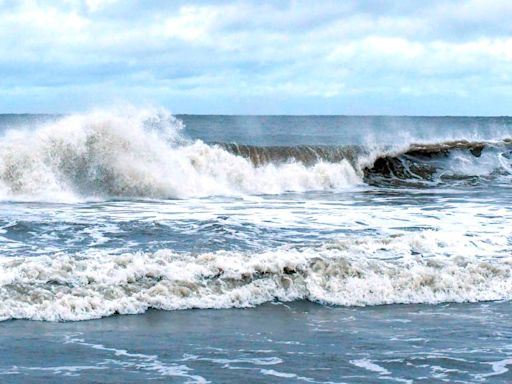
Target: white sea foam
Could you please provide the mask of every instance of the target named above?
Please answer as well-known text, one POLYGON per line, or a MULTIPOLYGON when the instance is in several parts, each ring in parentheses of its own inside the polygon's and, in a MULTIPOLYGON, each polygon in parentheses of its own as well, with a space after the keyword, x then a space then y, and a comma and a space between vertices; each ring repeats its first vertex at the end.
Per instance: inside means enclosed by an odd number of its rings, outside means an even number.
MULTIPOLYGON (((250 159, 231 153, 228 148, 199 141, 187 141, 182 135, 183 124, 164 110, 126 108, 122 110, 97 111, 86 114, 68 116, 35 128, 9 130, 0 137, 0 200, 59 201, 67 202, 125 197, 162 198, 184 198, 222 195, 279 194, 285 192, 326 191, 340 191, 363 183, 365 167, 371 167, 376 160, 383 156, 394 157, 406 153, 414 141, 398 141, 390 148, 365 144, 365 150, 349 162, 338 154, 334 162, 328 155, 324 160, 310 147, 305 147, 302 154, 299 149, 294 152, 315 159, 313 163, 283 159, 255 164, 250 159)), ((510 173, 511 163, 509 151, 485 151, 478 157, 472 155, 466 150, 453 150, 448 158, 429 160, 425 165, 439 167, 441 175, 447 174, 485 176, 499 170, 510 173)), ((402 166, 408 169, 408 161, 402 161, 402 166)), ((334 147, 332 154, 343 150, 334 147)), ((436 144, 436 137, 428 141, 436 144)), ((266 149, 257 148, 262 154, 266 149)))
POLYGON ((358 367, 368 370, 372 372, 375 372, 381 375, 389 375, 390 373, 389 371, 382 367, 372 362, 368 359, 360 359, 356 360, 350 360, 350 363, 358 367))
POLYGON ((180 135, 182 124, 164 111, 152 111, 130 109, 122 113, 101 111, 66 117, 36 129, 19 129, 7 132, 0 140, 0 199, 68 201, 114 197, 183 198, 217 195, 275 194, 287 191, 339 190, 361 183, 361 179, 346 160, 335 164, 320 162, 308 168, 300 163, 272 164, 256 167, 248 160, 230 153, 216 145, 208 145, 200 141, 186 142, 180 135))
MULTIPOLYGON (((119 365, 149 372, 155 373, 159 376, 178 377, 186 380, 185 383, 203 384, 210 383, 204 377, 191 373, 192 369, 185 365, 181 364, 167 364, 161 361, 157 355, 150 355, 139 353, 130 352, 126 350, 109 347, 102 344, 96 344, 90 343, 81 338, 76 335, 70 335, 66 337, 66 344, 74 344, 93 349, 112 356, 102 362, 102 366, 95 369, 109 369, 104 365, 109 364, 119 365)), ((62 370, 70 370, 75 367, 65 367, 61 370, 60 367, 53 367, 48 369, 60 374, 62 370)), ((91 369, 88 367, 78 367, 82 370, 91 369)), ((36 367, 28 369, 36 370, 40 370, 36 367)))
POLYGON ((425 232, 392 237, 371 237, 349 238, 318 247, 298 248, 281 248, 259 253, 248 253, 223 251, 193 255, 164 250, 153 253, 133 253, 117 256, 100 253, 78 256, 57 255, 53 257, 0 258, 0 319, 20 318, 40 320, 82 320, 102 317, 117 313, 141 313, 150 308, 167 309, 251 307, 272 300, 289 301, 302 299, 333 305, 375 305, 397 303, 471 302, 512 298, 512 257, 486 258, 478 255, 475 249, 482 249, 477 239, 451 233, 425 232), (394 255, 393 259, 379 257, 391 250, 394 255))

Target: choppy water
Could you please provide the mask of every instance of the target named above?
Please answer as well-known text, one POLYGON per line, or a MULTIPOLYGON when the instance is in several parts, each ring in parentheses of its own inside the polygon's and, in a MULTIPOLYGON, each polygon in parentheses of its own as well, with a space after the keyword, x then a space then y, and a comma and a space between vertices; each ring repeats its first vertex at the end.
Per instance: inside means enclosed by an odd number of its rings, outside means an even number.
MULTIPOLYGON (((57 320, 91 320, 118 314, 138 314, 150 309, 245 308, 267 303, 313 302, 326 306, 332 332, 344 332, 336 316, 355 316, 354 337, 369 341, 375 326, 381 327, 398 312, 406 314, 408 339, 423 338, 428 330, 445 334, 442 346, 415 344, 410 356, 384 358, 382 349, 393 348, 401 334, 389 335, 376 350, 359 350, 362 355, 347 356, 343 347, 316 345, 309 358, 322 363, 322 348, 326 348, 354 369, 354 381, 327 364, 329 372, 319 375, 296 370, 297 359, 288 367, 284 358, 271 355, 266 372, 285 381, 348 382, 382 379, 420 379, 507 382, 511 345, 509 324, 498 319, 510 317, 508 302, 512 296, 512 118, 305 117, 171 116, 167 112, 129 109, 70 116, 0 116, 0 319, 57 320), (480 365, 472 363, 483 351, 466 343, 467 338, 477 337, 477 323, 494 328, 495 336, 486 334, 485 345, 493 351, 480 365), (449 331, 475 311, 475 320, 464 334, 449 331), (414 360, 416 355, 444 360, 433 365, 414 360), (457 345, 464 350, 464 367, 459 367, 457 345), (448 303, 485 302, 477 307, 452 305, 448 303), (382 318, 378 324, 364 317, 377 312, 382 318), (427 313, 415 326, 415 313, 427 313), (371 312, 360 307, 382 305, 371 312)), ((56 339, 105 351, 118 349, 114 338, 108 346, 88 338, 87 327, 77 336, 59 323, 61 332, 56 339)), ((272 316, 289 319, 290 332, 300 328, 301 310, 295 317, 278 305, 270 312, 241 309, 245 316, 272 316)), ((0 374, 25 379, 42 373, 36 369, 21 369, 15 359, 0 366, 0 374)), ((205 369, 200 375, 177 375, 176 381, 223 380, 221 372, 205 369)), ((111 370, 104 357, 89 361, 87 370, 111 370)), ((208 361, 184 348, 182 359, 208 361)), ((83 372, 70 365, 54 374, 83 372)), ((213 316, 210 311, 191 312, 184 316, 213 316)), ((138 343, 121 348, 137 354, 138 343)), ((256 359, 254 350, 243 357, 256 359)), ((153 370, 155 377, 165 371, 153 370)))

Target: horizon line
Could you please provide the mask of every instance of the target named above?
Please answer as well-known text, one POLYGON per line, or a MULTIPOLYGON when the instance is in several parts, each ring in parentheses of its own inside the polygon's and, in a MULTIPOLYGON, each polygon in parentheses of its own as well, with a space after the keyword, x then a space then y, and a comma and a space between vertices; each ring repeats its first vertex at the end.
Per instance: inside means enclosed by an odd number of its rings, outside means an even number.
MULTIPOLYGON (((171 112, 171 116, 200 116, 205 117, 209 116, 218 117, 383 117, 406 118, 512 118, 512 115, 460 115, 456 114, 452 115, 448 114, 438 115, 431 114, 427 115, 399 114, 395 115, 391 114, 273 114, 246 114, 224 113, 177 113, 171 112)), ((0 112, 0 116, 67 116, 77 114, 86 114, 87 112, 51 113, 47 112, 38 113, 26 112, 0 112)))

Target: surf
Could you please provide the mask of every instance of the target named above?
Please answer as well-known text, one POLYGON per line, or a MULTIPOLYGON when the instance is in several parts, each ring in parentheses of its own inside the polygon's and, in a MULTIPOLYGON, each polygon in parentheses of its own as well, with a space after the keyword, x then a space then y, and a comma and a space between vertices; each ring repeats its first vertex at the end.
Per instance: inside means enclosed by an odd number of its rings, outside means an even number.
MULTIPOLYGON (((0 319, 25 319, 55 321, 87 320, 111 315, 143 313, 149 309, 179 310, 195 308, 246 308, 274 301, 286 302, 304 300, 328 305, 361 306, 420 303, 435 304, 446 302, 469 302, 512 299, 512 257, 504 255, 500 257, 480 257, 480 250, 490 245, 485 239, 475 239, 456 232, 443 233, 432 230, 397 236, 365 237, 348 237, 316 246, 298 247, 284 247, 257 252, 221 251, 196 254, 179 253, 166 249, 155 252, 138 252, 113 255, 97 250, 75 255, 0 258, 0 319)), ((501 245, 498 241, 495 245, 497 250, 501 245)))
POLYGON ((56 201, 72 201, 84 199, 104 199, 120 197, 169 198, 205 197, 215 195, 276 194, 288 191, 338 190, 360 183, 361 179, 346 160, 335 163, 319 162, 309 167, 299 162, 282 164, 269 164, 257 167, 245 158, 231 153, 216 145, 209 145, 199 140, 187 140, 179 133, 182 127, 180 121, 165 112, 149 113, 137 110, 121 114, 102 111, 83 115, 69 116, 34 129, 20 129, 8 131, 0 140, 0 195, 5 199, 56 201))
POLYGON ((339 192, 362 187, 413 186, 446 185, 462 181, 467 184, 499 179, 506 182, 511 175, 512 141, 508 138, 491 141, 473 141, 462 139, 454 141, 438 141, 435 137, 426 143, 404 142, 382 146, 371 144, 320 146, 305 145, 289 146, 258 146, 239 143, 208 143, 187 138, 183 133, 183 123, 165 110, 128 108, 121 111, 105 110, 78 115, 65 116, 31 127, 10 129, 0 137, 0 200, 69 202, 123 198, 182 199, 195 197, 279 194, 290 192, 339 192))

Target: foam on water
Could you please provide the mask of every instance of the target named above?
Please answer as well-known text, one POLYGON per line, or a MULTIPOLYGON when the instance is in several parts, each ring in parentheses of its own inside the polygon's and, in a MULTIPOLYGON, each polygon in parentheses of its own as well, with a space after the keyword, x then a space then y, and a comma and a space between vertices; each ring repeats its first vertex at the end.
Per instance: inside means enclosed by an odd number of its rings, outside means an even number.
POLYGON ((303 299, 331 305, 375 305, 397 303, 471 302, 512 298, 512 258, 500 253, 505 244, 497 240, 495 244, 456 233, 424 232, 398 236, 347 238, 318 247, 283 248, 256 253, 222 251, 193 255, 164 250, 153 253, 131 253, 115 256, 100 252, 80 256, 57 255, 53 257, 0 258, 0 319, 21 318, 39 320, 85 320, 120 313, 140 313, 152 308, 171 310, 194 308, 217 308, 248 307, 275 300, 290 301, 303 299))
POLYGON ((164 110, 150 110, 127 108, 121 111, 98 111, 80 115, 74 115, 43 123, 36 128, 12 129, 0 136, 0 199, 7 200, 67 202, 130 197, 155 198, 184 198, 220 195, 233 196, 256 194, 278 194, 286 192, 335 191, 347 190, 365 182, 378 186, 382 177, 434 181, 446 176, 489 176, 496 173, 510 175, 511 163, 510 140, 491 142, 446 142, 434 137, 428 142, 439 144, 421 147, 410 141, 399 141, 385 148, 373 145, 326 147, 259 147, 225 143, 215 144, 187 140, 181 133, 183 124, 164 110))
POLYGON ((200 196, 281 193, 287 191, 340 190, 362 182, 347 160, 333 163, 320 162, 309 167, 297 162, 256 167, 248 160, 230 153, 216 145, 208 145, 200 141, 186 142, 180 135, 181 123, 164 111, 127 110, 123 114, 105 111, 67 117, 35 129, 17 130, 8 131, 0 140, 0 198, 15 200, 70 201, 116 197, 181 198, 200 196))

